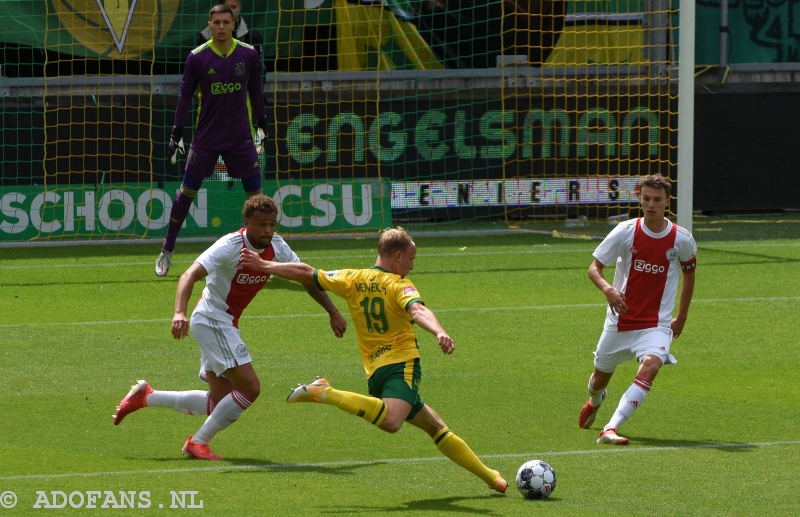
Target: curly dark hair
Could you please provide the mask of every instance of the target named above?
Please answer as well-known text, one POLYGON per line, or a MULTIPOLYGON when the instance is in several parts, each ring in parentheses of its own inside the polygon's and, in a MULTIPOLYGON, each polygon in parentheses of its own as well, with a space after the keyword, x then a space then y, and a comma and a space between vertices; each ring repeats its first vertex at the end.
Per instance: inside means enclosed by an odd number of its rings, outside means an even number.
POLYGON ((273 199, 268 196, 261 194, 248 198, 243 207, 242 212, 243 217, 246 219, 250 218, 255 212, 278 213, 278 209, 276 204, 273 199))

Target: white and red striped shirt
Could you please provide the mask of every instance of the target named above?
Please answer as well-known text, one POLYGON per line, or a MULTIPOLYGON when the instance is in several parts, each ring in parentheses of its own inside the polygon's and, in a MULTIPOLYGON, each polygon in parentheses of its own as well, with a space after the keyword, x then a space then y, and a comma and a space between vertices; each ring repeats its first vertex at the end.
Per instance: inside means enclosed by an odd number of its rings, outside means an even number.
POLYGON ((245 268, 240 263, 240 253, 244 245, 256 252, 263 260, 273 260, 277 262, 299 262, 299 258, 280 236, 274 235, 270 246, 262 250, 253 247, 247 239, 246 231, 244 228, 220 238, 195 260, 207 270, 206 286, 194 310, 212 319, 229 323, 238 329, 238 320, 246 307, 267 282, 269 275, 245 268))
POLYGON ((696 244, 691 234, 683 228, 667 220, 667 227, 661 233, 655 234, 646 228, 642 218, 622 222, 611 231, 592 255, 606 267, 617 261, 612 287, 625 294, 628 311, 622 315, 614 314, 608 306, 604 329, 611 331, 628 331, 659 327, 670 328, 677 293, 679 272, 693 272, 696 265, 696 244))

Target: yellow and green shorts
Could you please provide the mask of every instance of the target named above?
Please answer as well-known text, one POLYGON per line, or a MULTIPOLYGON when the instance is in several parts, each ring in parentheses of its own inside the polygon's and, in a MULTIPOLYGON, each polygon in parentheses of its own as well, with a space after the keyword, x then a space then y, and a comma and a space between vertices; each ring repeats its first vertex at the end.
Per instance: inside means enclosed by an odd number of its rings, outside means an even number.
POLYGON ((396 398, 408 402, 411 406, 411 411, 405 420, 412 420, 425 405, 419 394, 419 386, 421 379, 421 370, 419 357, 402 363, 397 363, 386 365, 375 370, 368 380, 368 387, 369 395, 378 398, 396 398))

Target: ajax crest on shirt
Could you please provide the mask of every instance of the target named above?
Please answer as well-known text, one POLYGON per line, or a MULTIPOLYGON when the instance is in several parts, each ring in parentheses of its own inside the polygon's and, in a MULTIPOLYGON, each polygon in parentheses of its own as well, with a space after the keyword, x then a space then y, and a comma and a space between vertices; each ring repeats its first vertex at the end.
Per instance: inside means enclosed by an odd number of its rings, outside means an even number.
POLYGON ((666 252, 666 256, 667 260, 672 261, 674 261, 678 256, 679 252, 677 248, 674 247, 669 249, 666 252))

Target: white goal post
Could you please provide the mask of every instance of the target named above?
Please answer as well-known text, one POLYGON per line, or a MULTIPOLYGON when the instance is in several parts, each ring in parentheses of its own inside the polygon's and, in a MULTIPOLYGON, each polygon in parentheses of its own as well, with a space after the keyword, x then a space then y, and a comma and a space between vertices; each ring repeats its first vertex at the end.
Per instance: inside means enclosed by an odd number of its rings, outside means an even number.
POLYGON ((678 201, 677 220, 678 224, 691 232, 692 228, 693 202, 693 164, 694 142, 694 85, 695 51, 695 0, 680 0, 679 12, 680 18, 679 53, 678 143, 678 187, 677 197, 678 201))

